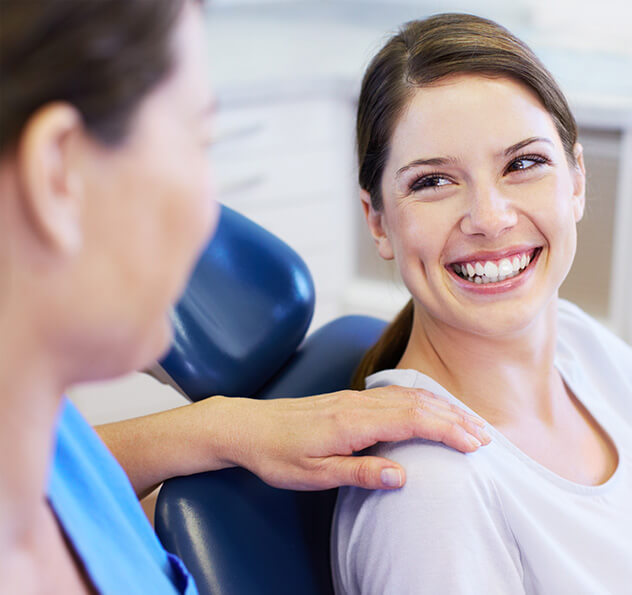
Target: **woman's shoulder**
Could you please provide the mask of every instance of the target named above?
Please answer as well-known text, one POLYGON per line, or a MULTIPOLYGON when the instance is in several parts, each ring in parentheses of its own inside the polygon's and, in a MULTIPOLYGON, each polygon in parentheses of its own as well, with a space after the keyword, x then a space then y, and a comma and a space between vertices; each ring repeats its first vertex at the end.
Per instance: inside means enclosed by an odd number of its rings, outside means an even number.
MULTIPOLYGON (((402 464, 406 472, 406 483, 402 488, 390 491, 342 488, 339 492, 332 537, 332 552, 337 584, 352 585, 360 582, 365 588, 350 592, 374 592, 375 585, 390 585, 380 592, 406 592, 423 577, 426 581, 434 573, 443 574, 447 559, 457 560, 469 567, 465 559, 471 557, 462 548, 491 552, 493 557, 500 559, 507 556, 507 550, 514 550, 512 532, 508 525, 501 496, 502 490, 497 488, 494 470, 499 471, 495 463, 492 443, 474 453, 464 454, 442 444, 419 439, 393 444, 382 444, 374 448, 372 454, 387 457, 402 464)), ((435 576, 438 586, 443 578, 435 576)))
POLYGON ((597 384, 621 384, 617 391, 629 395, 632 388, 632 347, 597 320, 589 315, 573 303, 560 299, 558 303, 558 326, 557 361, 569 376, 581 369, 581 376, 586 379, 590 379, 597 384))
POLYGON ((494 469, 498 467, 496 459, 503 454, 497 452, 496 445, 489 445, 472 453, 463 453, 441 443, 420 439, 413 439, 404 442, 379 444, 372 449, 372 454, 390 459, 402 465, 406 471, 406 488, 401 491, 402 497, 412 497, 415 501, 439 498, 446 502, 469 495, 471 498, 475 495, 489 497, 496 492, 494 484, 494 469))
POLYGON ((609 407, 608 411, 617 411, 619 420, 624 420, 629 425, 632 421, 632 347, 599 322, 575 305, 565 300, 559 300, 558 311, 558 338, 556 350, 556 364, 566 381, 588 407, 600 407, 605 404, 609 407))
POLYGON ((588 343, 593 351, 600 346, 594 344, 597 339, 601 345, 602 349, 614 349, 617 354, 621 353, 632 357, 632 348, 603 323, 591 316, 574 303, 563 299, 558 299, 558 335, 561 343, 566 343, 580 349, 588 343))
POLYGON ((372 491, 355 488, 341 488, 338 499, 338 507, 342 513, 351 517, 380 515, 399 520, 405 525, 412 515, 425 524, 431 516, 438 523, 441 516, 459 517, 464 521, 484 512, 491 506, 497 508, 502 487, 496 485, 506 466, 505 454, 494 442, 472 453, 463 453, 438 442, 415 438, 395 443, 379 443, 362 454, 387 458, 398 463, 405 469, 406 481, 402 488, 394 491, 372 491))
MULTIPOLYGON (((428 494, 428 483, 433 484, 429 487, 436 492, 449 491, 456 487, 463 490, 479 489, 495 475, 490 470, 494 465, 495 460, 504 455, 491 444, 473 453, 463 453, 438 442, 417 438, 405 441, 389 443, 380 443, 368 450, 368 454, 388 458, 401 464, 406 470, 408 491, 414 489, 417 482, 423 483, 424 494, 428 494)), ((391 369, 379 372, 367 378, 367 387, 384 386, 394 384, 407 387, 425 389, 443 397, 462 408, 472 411, 432 378, 415 370, 407 369, 391 369)))
POLYGON ((499 509, 499 494, 503 490, 496 485, 496 478, 501 476, 502 453, 494 452, 496 445, 491 444, 473 453, 462 453, 443 444, 421 439, 413 439, 396 443, 382 443, 370 449, 367 454, 388 458, 402 465, 406 474, 406 482, 402 488, 390 491, 361 489, 350 487, 340 489, 338 497, 338 508, 340 514, 360 521, 374 519, 378 516, 400 521, 402 528, 415 517, 421 525, 450 523, 458 517, 463 522, 468 522, 491 508, 499 509))

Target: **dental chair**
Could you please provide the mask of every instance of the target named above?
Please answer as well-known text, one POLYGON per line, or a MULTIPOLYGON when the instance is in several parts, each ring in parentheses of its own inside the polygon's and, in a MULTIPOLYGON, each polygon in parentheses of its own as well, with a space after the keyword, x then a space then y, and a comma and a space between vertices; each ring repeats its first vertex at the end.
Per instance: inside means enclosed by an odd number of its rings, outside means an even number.
MULTIPOLYGON (((298 255, 276 237, 234 211, 223 206, 217 233, 199 260, 186 291, 172 315, 175 335, 171 350, 160 364, 168 379, 194 401, 216 394, 259 398, 298 397, 348 388, 352 373, 365 351, 377 340, 385 322, 365 316, 340 317, 304 339, 314 308, 314 286, 308 270, 298 255)), ((165 548, 179 556, 193 575, 201 594, 224 595, 326 595, 333 593, 329 557, 330 530, 336 491, 296 492, 272 488, 244 469, 237 468, 170 479, 164 484, 158 496, 155 517, 156 531, 165 548)))

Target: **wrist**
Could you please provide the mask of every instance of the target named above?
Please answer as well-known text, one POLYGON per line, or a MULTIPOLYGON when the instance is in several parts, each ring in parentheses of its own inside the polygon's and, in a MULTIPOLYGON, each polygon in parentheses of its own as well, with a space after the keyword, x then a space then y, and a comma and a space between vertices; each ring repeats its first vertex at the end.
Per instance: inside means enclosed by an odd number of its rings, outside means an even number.
POLYGON ((189 455, 191 462, 196 468, 188 473, 209 471, 238 466, 244 466, 247 454, 252 448, 252 438, 251 423, 255 401, 251 399, 235 397, 213 396, 190 406, 192 422, 189 439, 194 452, 189 455))

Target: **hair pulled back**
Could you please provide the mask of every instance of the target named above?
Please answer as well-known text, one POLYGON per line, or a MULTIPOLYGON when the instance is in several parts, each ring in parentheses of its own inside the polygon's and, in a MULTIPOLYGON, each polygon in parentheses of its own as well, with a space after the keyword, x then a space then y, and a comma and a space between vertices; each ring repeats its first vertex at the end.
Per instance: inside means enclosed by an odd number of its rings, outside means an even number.
MULTIPOLYGON (((388 157, 391 139, 397 123, 416 90, 451 75, 467 73, 509 78, 523 84, 536 94, 551 117, 559 135, 569 163, 575 163, 573 150, 577 139, 577 126, 564 96, 554 79, 528 46, 503 27, 492 21, 469 14, 449 13, 407 23, 384 46, 372 60, 363 78, 357 114, 356 129, 360 187, 369 193, 373 209, 380 211, 383 206, 381 184, 384 167, 388 157)), ((364 388, 364 377, 380 370, 395 367, 401 358, 407 345, 412 327, 414 309, 412 299, 384 332, 378 341, 365 355, 354 375, 352 386, 357 389, 364 388)))
POLYGON ((41 107, 55 101, 68 102, 78 109, 88 130, 104 143, 115 144, 124 139, 135 109, 147 93, 169 74, 172 65, 171 34, 185 0, 2 0, 1 12, 0 53, 0 154, 16 143, 26 122, 41 107))

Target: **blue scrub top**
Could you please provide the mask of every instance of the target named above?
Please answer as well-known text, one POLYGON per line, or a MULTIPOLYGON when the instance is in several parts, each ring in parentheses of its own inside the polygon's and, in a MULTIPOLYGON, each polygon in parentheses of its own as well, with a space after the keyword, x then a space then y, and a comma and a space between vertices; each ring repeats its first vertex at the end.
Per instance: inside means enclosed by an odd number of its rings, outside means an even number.
POLYGON ((105 594, 181 594, 192 595, 198 593, 192 577, 178 558, 164 550, 140 505, 127 476, 92 428, 68 400, 64 399, 59 415, 54 456, 48 488, 48 498, 53 510, 97 590, 105 594))

